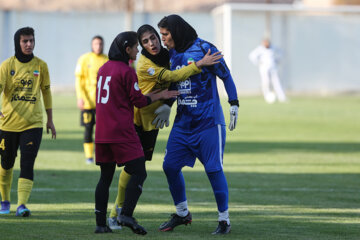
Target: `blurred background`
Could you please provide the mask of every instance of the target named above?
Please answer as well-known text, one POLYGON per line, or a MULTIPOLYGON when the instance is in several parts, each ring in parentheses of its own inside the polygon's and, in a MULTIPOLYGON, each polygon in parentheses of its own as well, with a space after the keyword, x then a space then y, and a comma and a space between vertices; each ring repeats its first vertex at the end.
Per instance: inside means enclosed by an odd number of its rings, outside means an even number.
POLYGON ((102 35, 105 40, 105 52, 106 54, 112 41, 118 33, 127 30, 136 30, 143 24, 147 23, 156 27, 161 18, 172 13, 179 14, 197 30, 199 37, 213 43, 225 54, 225 58, 231 70, 240 95, 253 94, 261 94, 258 69, 252 65, 248 58, 250 51, 260 44, 263 37, 269 37, 274 45, 280 48, 284 54, 280 64, 280 78, 287 93, 294 94, 313 94, 326 95, 344 93, 355 93, 360 91, 360 79, 359 75, 360 53, 359 49, 360 35, 360 0, 231 0, 184 0, 180 1, 160 0, 95 0, 91 1, 79 0, 0 0, 0 62, 14 54, 13 36, 16 30, 29 25, 35 29, 36 44, 34 54, 48 63, 54 91, 63 91, 74 92, 75 79, 74 74, 75 66, 79 56, 89 51, 91 38, 95 35, 102 35))

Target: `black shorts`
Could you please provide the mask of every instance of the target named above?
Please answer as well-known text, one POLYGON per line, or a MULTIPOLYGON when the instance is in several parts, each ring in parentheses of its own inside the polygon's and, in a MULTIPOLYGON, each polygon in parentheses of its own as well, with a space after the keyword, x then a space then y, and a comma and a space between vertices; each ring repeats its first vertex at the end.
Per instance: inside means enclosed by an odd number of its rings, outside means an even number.
POLYGON ((19 146, 22 155, 25 151, 27 153, 26 156, 36 156, 38 152, 41 143, 43 130, 42 128, 34 128, 30 129, 20 132, 12 132, 0 130, 0 146, 1 164, 4 169, 9 169, 13 167, 19 146))
POLYGON ((152 160, 152 156, 154 151, 157 137, 159 130, 157 129, 149 131, 144 131, 142 127, 140 126, 136 126, 135 124, 135 128, 138 135, 140 139, 141 143, 144 153, 145 156, 145 160, 150 161, 152 160))
POLYGON ((82 110, 81 113, 80 125, 83 126, 94 126, 95 124, 95 119, 96 113, 95 109, 90 109, 92 110, 82 110))

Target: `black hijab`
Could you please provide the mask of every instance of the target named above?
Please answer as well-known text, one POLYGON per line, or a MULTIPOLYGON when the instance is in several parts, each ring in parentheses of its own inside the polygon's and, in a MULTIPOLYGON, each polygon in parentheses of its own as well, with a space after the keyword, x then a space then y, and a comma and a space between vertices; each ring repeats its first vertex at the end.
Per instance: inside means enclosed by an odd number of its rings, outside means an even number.
POLYGON ((174 15, 171 15, 167 16, 168 28, 174 41, 175 45, 175 50, 178 52, 184 52, 194 43, 198 36, 194 28, 178 15, 172 14, 174 15))
POLYGON ((113 41, 110 47, 108 56, 110 60, 118 61, 122 61, 128 65, 129 63, 130 58, 126 51, 127 46, 128 47, 133 47, 137 42, 137 36, 136 32, 130 31, 126 31, 128 32, 123 32, 117 35, 115 39, 113 41))
POLYGON ((160 37, 156 30, 151 25, 145 24, 140 27, 137 32, 138 40, 138 41, 142 48, 141 54, 143 55, 159 66, 164 67, 169 69, 170 67, 169 63, 170 59, 168 50, 166 49, 162 46, 160 37), (160 51, 157 55, 153 55, 148 52, 144 47, 141 40, 142 36, 145 32, 147 32, 154 33, 158 40, 160 44, 160 51))
MULTIPOLYGON (((33 54, 27 55, 22 52, 20 44, 20 36, 23 35, 30 35, 34 36, 34 32, 35 31, 31 28, 29 27, 25 27, 16 31, 15 35, 14 36, 15 55, 15 56, 20 62, 25 63, 26 63, 32 60, 34 56, 33 54)), ((35 41, 35 37, 34 37, 34 41, 35 41)))

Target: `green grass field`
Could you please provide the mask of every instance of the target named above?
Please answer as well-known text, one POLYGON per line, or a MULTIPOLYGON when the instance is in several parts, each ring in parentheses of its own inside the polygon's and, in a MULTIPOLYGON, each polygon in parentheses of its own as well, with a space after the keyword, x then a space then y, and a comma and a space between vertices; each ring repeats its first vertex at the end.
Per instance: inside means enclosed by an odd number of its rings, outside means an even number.
MULTIPOLYGON (((165 147, 170 128, 160 132, 153 161, 147 163, 148 175, 141 198, 135 212, 135 217, 148 231, 147 236, 136 236, 128 228, 111 234, 95 235, 94 191, 99 175, 99 167, 85 164, 82 147, 83 130, 79 125, 79 112, 76 107, 74 95, 55 95, 53 100, 54 104, 54 119, 58 134, 56 140, 51 140, 49 135, 44 134, 41 148, 35 166, 35 181, 33 191, 27 206, 32 210, 32 216, 28 218, 15 218, 17 179, 19 172, 19 158, 16 162, 13 185, 11 215, 0 215, 0 240, 61 239, 232 239, 360 239, 360 96, 308 97, 292 97, 290 103, 266 105, 261 97, 243 97, 240 102, 239 121, 235 131, 227 133, 227 142, 224 159, 224 170, 228 180, 230 196, 229 208, 232 227, 231 233, 225 236, 213 236, 209 234, 217 227, 217 209, 210 185, 201 165, 198 161, 193 169, 188 168, 184 169, 189 207, 193 215, 193 223, 189 226, 179 226, 172 232, 162 233, 157 230, 158 226, 167 219, 174 209, 162 166, 165 147)), ((120 169, 118 169, 111 187, 109 210, 115 198, 120 169)), ((223 105, 226 119, 228 124, 228 105, 225 101, 223 105)))

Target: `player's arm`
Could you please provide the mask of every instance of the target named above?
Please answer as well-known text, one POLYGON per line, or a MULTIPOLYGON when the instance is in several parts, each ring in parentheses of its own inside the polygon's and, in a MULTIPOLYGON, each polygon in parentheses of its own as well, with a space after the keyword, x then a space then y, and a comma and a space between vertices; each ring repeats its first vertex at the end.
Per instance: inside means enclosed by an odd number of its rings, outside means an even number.
MULTIPOLYGON (((230 105, 230 117, 229 130, 231 131, 235 129, 237 121, 238 114, 239 100, 238 102, 237 90, 231 74, 229 69, 228 68, 224 59, 222 58, 219 63, 209 68, 209 70, 215 74, 221 79, 223 80, 225 89, 228 95, 228 101, 230 105)), ((216 47, 212 45, 207 45, 209 46, 205 46, 205 48, 209 47, 213 51, 217 51, 216 47)))
POLYGON ((210 48, 209 50, 202 59, 198 61, 194 64, 190 64, 180 69, 175 70, 171 71, 171 70, 165 68, 161 68, 158 75, 157 76, 157 81, 160 82, 173 82, 182 81, 187 79, 191 76, 200 73, 202 67, 211 66, 215 64, 219 63, 219 59, 220 59, 224 56, 219 51, 212 53, 211 54, 210 48))
POLYGON ((255 65, 259 65, 260 49, 258 46, 256 49, 255 49, 251 52, 250 52, 249 56, 249 60, 255 65))
MULTIPOLYGON (((6 78, 7 80, 9 72, 8 69, 8 61, 3 62, 0 66, 0 96, 1 94, 5 88, 6 82, 6 78)), ((1 110, 0 111, 0 118, 4 117, 4 116, 1 110)))
POLYGON ((83 68, 84 56, 80 57, 77 63, 75 71, 75 76, 76 80, 75 85, 77 101, 77 105, 79 109, 83 109, 85 94, 84 89, 85 91, 85 84, 83 74, 83 68))
POLYGON ((129 94, 130 102, 135 106, 138 108, 141 108, 146 106, 157 100, 164 99, 172 98, 178 95, 178 91, 170 91, 166 90, 160 91, 155 91, 145 95, 142 94, 140 89, 138 86, 138 82, 137 78, 136 73, 132 71, 128 71, 125 75, 126 87, 129 94))
POLYGON ((56 131, 55 126, 53 122, 52 111, 51 107, 50 109, 46 109, 47 119, 47 123, 46 125, 47 131, 48 134, 50 129, 51 131, 53 140, 54 139, 56 139, 56 131))
MULTIPOLYGON (((224 83, 225 89, 228 95, 229 99, 229 103, 233 103, 238 106, 238 100, 236 87, 231 74, 223 57, 219 61, 219 63, 213 66, 208 67, 207 66, 205 71, 211 72, 212 73, 219 77, 224 83)), ((213 45, 207 42, 202 44, 203 51, 208 51, 209 49, 213 52, 218 52, 217 48, 213 45)))
POLYGON ((215 74, 224 82, 224 86, 226 91, 228 95, 228 100, 230 104, 231 105, 235 105, 239 106, 238 100, 237 91, 234 81, 230 72, 224 60, 222 60, 219 64, 215 66, 214 71, 215 69, 215 74))
POLYGON ((43 67, 42 75, 42 80, 40 85, 42 94, 43 96, 44 104, 47 116, 47 121, 46 126, 47 132, 48 134, 50 129, 51 131, 53 140, 54 139, 56 139, 56 131, 55 126, 53 122, 52 105, 52 98, 50 86, 50 79, 48 69, 46 63, 43 67))
MULTIPOLYGON (((172 82, 172 86, 168 90, 170 91, 174 86, 174 82, 185 80, 191 76, 200 73, 202 67, 212 66, 218 63, 223 56, 220 51, 214 51, 212 55, 211 50, 212 49, 208 49, 208 50, 201 60, 196 62, 177 70, 171 71, 165 68, 162 68, 157 77, 158 82, 168 81, 172 82)), ((165 126, 169 126, 169 119, 171 108, 176 98, 170 98, 165 100, 163 105, 157 108, 154 112, 156 116, 152 123, 157 128, 162 128, 165 126)))

